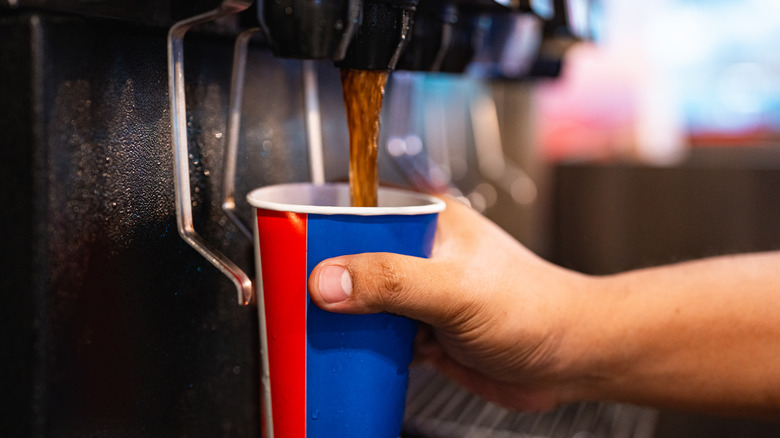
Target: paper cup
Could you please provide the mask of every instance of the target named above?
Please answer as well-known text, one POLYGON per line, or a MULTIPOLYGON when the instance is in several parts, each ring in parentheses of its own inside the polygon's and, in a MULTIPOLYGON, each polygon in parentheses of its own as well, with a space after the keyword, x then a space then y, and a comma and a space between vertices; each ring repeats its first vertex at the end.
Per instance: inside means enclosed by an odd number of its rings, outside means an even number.
POLYGON ((432 247, 438 213, 444 209, 444 203, 436 198, 403 190, 379 188, 379 207, 349 207, 349 185, 286 184, 255 189, 247 197, 255 209, 255 253, 259 275, 258 300, 263 369, 262 374, 266 434, 268 438, 331 437, 346 438, 395 438, 400 437, 408 377, 408 366, 412 358, 416 322, 405 318, 385 313, 366 315, 346 315, 327 312, 317 307, 309 298, 307 284, 312 269, 322 260, 335 256, 368 252, 388 252, 428 258, 432 247))

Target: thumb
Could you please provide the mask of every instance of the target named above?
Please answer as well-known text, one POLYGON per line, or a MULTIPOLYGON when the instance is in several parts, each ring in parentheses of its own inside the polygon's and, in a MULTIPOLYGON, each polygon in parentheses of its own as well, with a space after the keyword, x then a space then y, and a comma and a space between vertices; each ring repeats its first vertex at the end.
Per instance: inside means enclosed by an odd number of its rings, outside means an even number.
POLYGON ((443 280, 447 279, 451 282, 458 279, 447 274, 447 266, 433 260, 387 253, 368 253, 356 255, 343 256, 325 260, 315 267, 309 279, 309 289, 312 300, 322 309, 333 312, 358 314, 373 313, 384 311, 409 317, 433 325, 444 325, 452 315, 456 314, 460 302, 449 295, 458 296, 456 289, 447 287, 443 280))

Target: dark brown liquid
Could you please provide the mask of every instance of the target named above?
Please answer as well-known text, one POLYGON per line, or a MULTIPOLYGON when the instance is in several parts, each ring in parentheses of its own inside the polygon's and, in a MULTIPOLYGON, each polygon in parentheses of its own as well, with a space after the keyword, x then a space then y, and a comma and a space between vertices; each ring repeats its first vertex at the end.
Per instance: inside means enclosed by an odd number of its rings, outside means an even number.
POLYGON ((377 206, 378 174, 377 157, 379 126, 379 119, 387 76, 387 71, 360 70, 342 69, 341 73, 342 85, 348 125, 350 145, 349 177, 351 201, 351 206, 368 207, 377 206))

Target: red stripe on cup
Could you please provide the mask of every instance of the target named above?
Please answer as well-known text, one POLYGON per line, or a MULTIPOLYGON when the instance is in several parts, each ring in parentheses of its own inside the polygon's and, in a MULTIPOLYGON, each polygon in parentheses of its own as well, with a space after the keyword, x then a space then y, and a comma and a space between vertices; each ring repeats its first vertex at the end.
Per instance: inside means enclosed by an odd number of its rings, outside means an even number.
POLYGON ((306 314, 308 293, 306 287, 306 258, 307 214, 289 213, 257 209, 258 227, 265 231, 260 234, 261 259, 263 266, 263 290, 274 291, 274 294, 264 294, 263 300, 266 314, 275 316, 266 320, 266 326, 269 366, 273 415, 273 431, 276 438, 305 438, 306 429, 306 314))

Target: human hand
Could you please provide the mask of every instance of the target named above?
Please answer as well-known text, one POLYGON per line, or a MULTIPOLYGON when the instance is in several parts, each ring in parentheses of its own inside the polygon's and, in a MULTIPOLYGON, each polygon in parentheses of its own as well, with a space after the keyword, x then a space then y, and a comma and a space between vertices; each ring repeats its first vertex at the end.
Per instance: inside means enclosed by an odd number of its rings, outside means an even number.
POLYGON ((328 311, 343 313, 369 313, 385 311, 406 316, 424 322, 417 344, 418 357, 431 362, 446 375, 487 399, 511 408, 523 410, 544 410, 577 398, 573 383, 576 378, 577 348, 568 348, 576 342, 575 330, 582 305, 578 292, 589 282, 588 277, 557 267, 537 257, 500 228, 471 209, 455 201, 448 200, 446 210, 440 216, 432 257, 426 259, 383 253, 375 253, 337 257, 323 261, 312 272, 309 283, 310 295, 317 305, 328 311))

